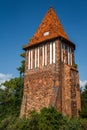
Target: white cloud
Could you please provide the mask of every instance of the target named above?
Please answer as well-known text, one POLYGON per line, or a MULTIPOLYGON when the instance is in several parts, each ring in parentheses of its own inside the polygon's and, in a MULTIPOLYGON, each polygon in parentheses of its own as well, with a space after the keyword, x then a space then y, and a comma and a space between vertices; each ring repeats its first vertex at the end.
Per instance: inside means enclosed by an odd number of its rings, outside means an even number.
POLYGON ((87 85, 87 80, 83 81, 80 81, 80 85, 81 87, 85 87, 86 83, 87 85))
POLYGON ((6 82, 4 81, 8 81, 13 77, 12 74, 6 74, 0 73, 0 84, 6 82))

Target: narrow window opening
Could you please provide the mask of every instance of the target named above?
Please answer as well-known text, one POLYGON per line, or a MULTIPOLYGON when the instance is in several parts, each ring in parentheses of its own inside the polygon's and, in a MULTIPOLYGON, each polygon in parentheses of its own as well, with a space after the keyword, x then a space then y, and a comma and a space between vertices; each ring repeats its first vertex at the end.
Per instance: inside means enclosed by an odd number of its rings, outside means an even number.
POLYGON ((42 47, 42 66, 44 66, 44 57, 45 59, 44 54, 44 44, 42 47))
POLYGON ((53 42, 53 63, 55 63, 55 42, 53 42))
POLYGON ((28 69, 30 69, 30 51, 29 49, 28 58, 28 69))
POLYGON ((45 45, 45 65, 47 65, 47 45, 45 45))
POLYGON ((31 50, 31 69, 33 69, 33 50, 31 50))
POLYGON ((50 64, 52 64, 52 41, 50 44, 50 64))
POLYGON ((35 47, 35 69, 37 66, 37 49, 35 47))

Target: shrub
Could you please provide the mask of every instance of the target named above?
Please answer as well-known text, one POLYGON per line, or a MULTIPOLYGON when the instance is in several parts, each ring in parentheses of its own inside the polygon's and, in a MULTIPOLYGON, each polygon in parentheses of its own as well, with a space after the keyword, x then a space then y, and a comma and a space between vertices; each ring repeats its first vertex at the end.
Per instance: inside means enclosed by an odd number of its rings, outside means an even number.
POLYGON ((81 119, 81 123, 83 130, 87 130, 87 119, 81 119))
POLYGON ((7 128, 9 128, 9 127, 13 126, 14 123, 15 125, 15 120, 18 118, 14 116, 15 117, 8 116, 10 117, 8 117, 1 121, 0 126, 0 130, 11 130, 7 128))
POLYGON ((54 107, 49 107, 51 108, 44 108, 38 113, 34 111, 33 111, 29 113, 29 117, 26 119, 27 118, 23 118, 21 119, 13 115, 13 117, 11 117, 5 118, 2 122, 1 120, 0 126, 0 130, 87 130, 87 120, 85 119, 70 118, 65 116, 61 116, 63 115, 57 111, 54 107))
POLYGON ((61 124, 62 126, 63 122, 63 117, 61 113, 57 112, 55 108, 51 107, 49 108, 43 108, 40 113, 39 116, 39 123, 38 121, 39 130, 58 130, 61 124))

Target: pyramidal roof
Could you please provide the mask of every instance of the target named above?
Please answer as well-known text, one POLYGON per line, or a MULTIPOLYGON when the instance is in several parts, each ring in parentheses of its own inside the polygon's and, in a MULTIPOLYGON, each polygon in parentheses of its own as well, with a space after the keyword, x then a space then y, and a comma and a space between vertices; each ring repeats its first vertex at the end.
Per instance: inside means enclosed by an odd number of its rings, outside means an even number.
POLYGON ((30 46, 35 45, 44 41, 49 40, 53 38, 59 37, 63 37, 65 39, 69 41, 68 37, 65 32, 60 22, 60 21, 57 16, 53 8, 51 6, 48 11, 42 21, 36 32, 28 44, 25 48, 29 47, 30 46))

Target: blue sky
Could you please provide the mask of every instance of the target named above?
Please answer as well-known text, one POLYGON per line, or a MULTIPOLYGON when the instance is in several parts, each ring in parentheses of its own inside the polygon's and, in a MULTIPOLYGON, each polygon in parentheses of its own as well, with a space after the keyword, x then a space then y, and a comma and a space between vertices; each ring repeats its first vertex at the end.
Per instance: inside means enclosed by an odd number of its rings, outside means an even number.
POLYGON ((0 80, 3 80, 3 75, 5 79, 7 75, 7 79, 18 76, 19 75, 17 70, 15 69, 20 66, 20 62, 21 60, 20 56, 19 56, 22 51, 22 47, 23 45, 28 43, 29 39, 31 38, 41 22, 43 18, 50 6, 51 5, 52 5, 56 12, 64 28, 64 29, 68 36, 70 40, 76 44, 76 49, 75 54, 76 62, 78 65, 80 79, 83 83, 87 81, 87 0, 39 0, 0 0, 0 75, 0 80))

